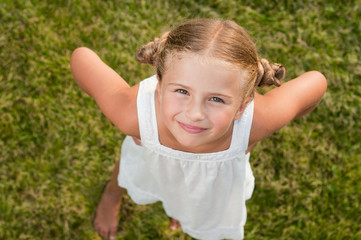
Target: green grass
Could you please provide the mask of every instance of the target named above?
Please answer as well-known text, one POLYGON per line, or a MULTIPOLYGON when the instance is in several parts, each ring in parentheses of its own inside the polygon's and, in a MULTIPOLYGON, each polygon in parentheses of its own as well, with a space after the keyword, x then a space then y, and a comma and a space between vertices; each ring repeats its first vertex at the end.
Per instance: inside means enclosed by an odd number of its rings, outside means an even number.
MULTIPOLYGON (((3 0, 0 5, 0 239, 100 239, 92 228, 92 219, 104 186, 120 153, 120 147, 124 137, 101 113, 92 99, 80 91, 72 78, 69 67, 70 54, 78 45, 92 48, 112 67, 133 85, 153 73, 152 69, 135 61, 135 50, 183 19, 198 17, 215 17, 232 19, 246 28, 258 46, 261 56, 286 65, 288 80, 308 70, 319 70, 328 78, 329 88, 322 102, 314 112, 294 122, 256 146, 252 154, 251 164, 256 178, 256 187, 252 199, 247 203, 248 219, 245 228, 246 239, 361 239, 361 157, 360 148, 361 70, 360 59, 361 27, 360 23, 361 5, 360 1, 242 1, 174 1, 89 1, 84 0, 72 1, 17 1, 3 0)), ((168 220, 160 204, 137 206, 124 196, 124 204, 120 214, 119 239, 192 239, 181 232, 173 233, 168 231, 168 220)))

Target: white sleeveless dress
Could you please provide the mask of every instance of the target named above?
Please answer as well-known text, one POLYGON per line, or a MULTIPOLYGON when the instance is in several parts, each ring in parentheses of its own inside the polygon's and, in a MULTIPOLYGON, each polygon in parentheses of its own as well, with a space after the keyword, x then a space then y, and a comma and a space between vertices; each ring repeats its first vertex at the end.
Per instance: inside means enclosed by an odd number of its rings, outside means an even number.
POLYGON ((243 227, 246 221, 246 208, 245 201, 251 197, 254 186, 254 177, 249 162, 249 153, 245 154, 248 144, 253 114, 253 101, 247 106, 241 118, 234 122, 233 134, 230 148, 224 151, 198 154, 175 150, 162 145, 159 142, 154 100, 157 78, 153 76, 141 82, 137 99, 137 104, 141 142, 142 146, 136 145, 131 137, 127 136, 123 142, 118 180, 119 186, 126 188, 129 195, 136 204, 148 204, 161 201, 167 215, 180 221, 183 231, 194 238, 210 240, 215 239, 244 239, 243 227))

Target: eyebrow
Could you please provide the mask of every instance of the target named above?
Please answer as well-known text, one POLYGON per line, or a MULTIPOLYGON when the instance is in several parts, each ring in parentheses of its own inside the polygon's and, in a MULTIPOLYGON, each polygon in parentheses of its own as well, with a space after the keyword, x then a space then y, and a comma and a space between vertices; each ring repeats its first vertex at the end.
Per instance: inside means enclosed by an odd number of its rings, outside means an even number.
POLYGON ((168 85, 172 85, 177 86, 184 88, 191 89, 191 87, 181 84, 177 83, 168 83, 168 85))
MULTIPOLYGON (((220 96, 226 98, 233 99, 233 97, 228 95, 216 92, 210 92, 206 94, 217 96, 220 96)), ((187 89, 191 89, 192 91, 192 88, 188 86, 182 84, 176 83, 171 83, 167 84, 170 85, 183 88, 187 89)))

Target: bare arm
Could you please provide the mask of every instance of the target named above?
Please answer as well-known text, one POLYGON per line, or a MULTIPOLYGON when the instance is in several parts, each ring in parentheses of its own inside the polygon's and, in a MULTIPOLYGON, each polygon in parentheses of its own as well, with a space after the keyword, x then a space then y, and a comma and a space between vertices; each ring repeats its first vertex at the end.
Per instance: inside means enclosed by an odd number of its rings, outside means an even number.
POLYGON ((254 114, 249 145, 251 147, 257 142, 265 138, 274 132, 278 130, 293 120, 298 118, 311 111, 316 107, 321 100, 327 88, 327 82, 325 77, 320 73, 316 71, 309 71, 294 79, 285 83, 281 87, 275 88, 264 95, 256 94, 255 101, 254 114))
POLYGON ((89 49, 82 46, 74 51, 71 57, 70 64, 72 72, 76 82, 82 90, 95 99, 98 105, 102 111, 113 124, 124 133, 128 135, 139 137, 139 131, 136 104, 136 98, 138 89, 138 85, 130 88, 126 81, 120 77, 117 73, 103 62, 96 53, 89 49))

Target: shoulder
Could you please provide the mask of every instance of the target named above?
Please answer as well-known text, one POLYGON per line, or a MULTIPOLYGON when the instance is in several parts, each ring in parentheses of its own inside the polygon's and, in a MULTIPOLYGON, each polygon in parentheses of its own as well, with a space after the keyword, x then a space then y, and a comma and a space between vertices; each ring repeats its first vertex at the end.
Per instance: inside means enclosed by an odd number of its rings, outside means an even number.
POLYGON ((116 98, 111 101, 115 101, 118 103, 117 106, 119 106, 118 110, 109 111, 112 116, 110 118, 116 127, 122 132, 127 135, 135 137, 140 138, 138 106, 138 100, 140 94, 141 103, 148 102, 150 101, 150 97, 154 96, 153 94, 157 84, 157 80, 156 76, 152 76, 143 80, 138 84, 132 87, 119 90, 119 92, 114 94, 114 98, 116 98))
POLYGON ((97 94, 94 98, 104 115, 123 133, 130 136, 139 137, 139 129, 137 111, 137 99, 139 84, 132 87, 120 88, 113 87, 115 88, 104 91, 100 94, 97 94))
MULTIPOLYGON (((112 97, 109 98, 109 101, 113 103, 108 105, 110 109, 103 111, 115 126, 123 133, 127 135, 136 137, 140 138, 138 119, 137 104, 137 97, 139 88, 139 84, 127 89, 122 89, 118 91, 120 92, 115 92, 112 97)), ((107 103, 104 104, 107 105, 107 103)))

